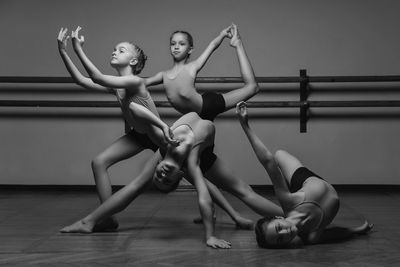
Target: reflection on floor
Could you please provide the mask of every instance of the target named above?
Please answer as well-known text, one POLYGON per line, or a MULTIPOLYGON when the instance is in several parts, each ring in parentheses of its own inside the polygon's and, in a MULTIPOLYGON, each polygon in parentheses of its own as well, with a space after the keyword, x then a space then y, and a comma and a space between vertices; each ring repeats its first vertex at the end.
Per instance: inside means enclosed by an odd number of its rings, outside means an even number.
MULTIPOLYGON (((266 250, 257 247, 253 231, 235 229, 235 225, 223 211, 217 209, 216 232, 218 236, 232 243, 232 250, 215 250, 205 246, 202 225, 193 224, 192 220, 199 215, 195 192, 190 190, 174 192, 168 195, 152 191, 148 191, 138 198, 124 211, 117 216, 121 226, 117 232, 86 234, 59 234, 59 229, 81 218, 98 205, 97 195, 91 190, 30 190, 0 189, 0 265, 61 265, 85 266, 90 265, 113 266, 210 266, 321 266, 325 265, 344 266, 397 266, 400 262, 400 190, 361 191, 351 190, 338 191, 341 198, 341 210, 335 222, 346 225, 356 225, 362 222, 364 216, 376 225, 371 234, 344 243, 312 246, 288 250, 266 250)), ((255 220, 259 217, 231 194, 224 193, 227 198, 243 216, 255 220)), ((271 191, 263 191, 263 195, 275 201, 271 191)))

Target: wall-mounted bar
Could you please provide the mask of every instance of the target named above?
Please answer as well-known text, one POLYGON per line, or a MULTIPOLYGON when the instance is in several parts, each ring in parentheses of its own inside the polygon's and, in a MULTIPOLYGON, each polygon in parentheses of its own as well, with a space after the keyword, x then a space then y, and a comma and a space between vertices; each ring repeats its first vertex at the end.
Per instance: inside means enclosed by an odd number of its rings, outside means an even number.
MULTIPOLYGON (((366 76, 308 76, 306 69, 300 69, 300 76, 264 77, 256 77, 257 83, 295 83, 299 84, 299 101, 249 101, 248 106, 252 108, 299 108, 300 132, 307 132, 307 122, 309 118, 309 108, 358 107, 400 107, 400 100, 372 100, 360 101, 356 100, 348 101, 308 101, 310 83, 346 83, 369 82, 400 82, 400 75, 366 76)), ((57 100, 0 100, 0 107, 87 107, 116 108, 120 106, 117 101, 91 101, 57 100)), ((45 84, 54 83, 75 83, 71 77, 45 77, 13 76, 1 76, 0 83, 41 83, 45 84)), ((242 78, 236 77, 198 77, 195 83, 243 83, 242 78)), ((168 101, 155 101, 157 107, 167 108, 172 106, 168 101)))

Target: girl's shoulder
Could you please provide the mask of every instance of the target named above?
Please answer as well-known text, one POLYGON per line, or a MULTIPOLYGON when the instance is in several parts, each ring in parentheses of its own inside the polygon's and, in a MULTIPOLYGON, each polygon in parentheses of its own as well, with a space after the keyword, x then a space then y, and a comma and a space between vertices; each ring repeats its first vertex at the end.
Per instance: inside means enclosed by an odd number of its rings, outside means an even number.
POLYGON ((195 130, 194 130, 197 136, 201 139, 210 141, 212 143, 214 142, 215 134, 215 128, 214 123, 208 120, 204 120, 199 117, 195 126, 195 130))
POLYGON ((195 130, 205 130, 210 131, 210 129, 214 128, 214 124, 210 121, 208 120, 204 120, 195 112, 190 112, 181 116, 176 122, 177 124, 183 122, 189 124, 195 130))

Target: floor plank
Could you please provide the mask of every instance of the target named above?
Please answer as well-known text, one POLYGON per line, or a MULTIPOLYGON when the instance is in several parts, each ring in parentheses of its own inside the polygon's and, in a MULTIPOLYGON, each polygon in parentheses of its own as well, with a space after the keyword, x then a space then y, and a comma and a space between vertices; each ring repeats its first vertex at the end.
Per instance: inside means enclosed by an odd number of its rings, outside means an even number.
MULTIPOLYGON (((138 198, 124 211, 118 215, 120 229, 116 232, 107 233, 81 234, 60 234, 58 230, 84 216, 98 204, 95 192, 86 190, 78 191, 20 190, 0 189, 0 265, 41 266, 177 266, 398 266, 400 262, 400 191, 366 191, 346 190, 339 193, 341 197, 341 209, 335 223, 347 225, 357 225, 366 217, 375 224, 375 228, 371 234, 343 243, 318 245, 286 250, 269 250, 257 248, 253 231, 237 230, 228 216, 218 208, 216 230, 218 236, 232 242, 232 250, 214 250, 204 245, 202 225, 193 224, 192 220, 199 215, 194 191, 179 191, 167 195, 151 191, 146 192, 138 198)), ((256 221, 259 217, 233 196, 224 193, 229 201, 246 217, 256 221)), ((261 192, 265 196, 274 200, 272 192, 261 192)))

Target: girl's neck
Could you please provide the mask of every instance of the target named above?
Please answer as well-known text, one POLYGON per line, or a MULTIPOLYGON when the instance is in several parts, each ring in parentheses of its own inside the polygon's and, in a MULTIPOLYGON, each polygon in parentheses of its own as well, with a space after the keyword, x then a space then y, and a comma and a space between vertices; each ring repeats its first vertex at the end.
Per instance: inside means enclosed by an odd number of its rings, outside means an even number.
POLYGON ((186 59, 178 61, 174 60, 173 67, 174 68, 180 68, 182 67, 188 63, 188 58, 186 58, 186 59))
POLYGON ((132 70, 130 66, 126 66, 128 67, 118 68, 116 69, 118 73, 119 76, 127 76, 132 75, 132 70))

